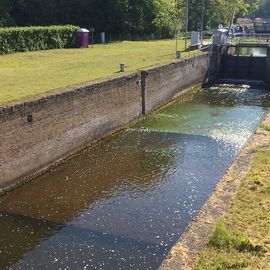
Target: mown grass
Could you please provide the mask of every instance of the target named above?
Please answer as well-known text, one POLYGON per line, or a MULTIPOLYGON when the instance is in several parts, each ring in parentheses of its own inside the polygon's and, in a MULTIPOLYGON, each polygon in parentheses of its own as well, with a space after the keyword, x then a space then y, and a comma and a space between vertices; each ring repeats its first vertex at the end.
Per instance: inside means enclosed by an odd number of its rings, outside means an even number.
POLYGON ((257 150, 251 167, 247 175, 244 179, 240 189, 232 203, 229 213, 219 220, 209 240, 209 242, 201 254, 199 262, 195 269, 198 270, 210 270, 214 269, 218 270, 229 269, 270 269, 270 145, 269 148, 257 150))
POLYGON ((270 125, 268 124, 261 124, 260 127, 267 131, 270 131, 270 125))
MULTIPOLYGON (((0 56, 0 73, 1 77, 0 90, 0 104, 2 105, 17 100, 34 96, 39 96, 51 90, 68 86, 96 79, 117 75, 119 71, 119 64, 123 62, 126 64, 126 72, 132 72, 142 68, 161 63, 165 63, 175 59, 175 40, 163 40, 159 41, 132 42, 127 41, 102 45, 95 45, 94 48, 82 49, 63 49, 23 53, 18 53, 10 55, 4 55, 0 56)), ((184 40, 179 41, 179 50, 184 50, 184 40)), ((190 52, 186 52, 181 55, 185 57, 190 56, 190 52)))

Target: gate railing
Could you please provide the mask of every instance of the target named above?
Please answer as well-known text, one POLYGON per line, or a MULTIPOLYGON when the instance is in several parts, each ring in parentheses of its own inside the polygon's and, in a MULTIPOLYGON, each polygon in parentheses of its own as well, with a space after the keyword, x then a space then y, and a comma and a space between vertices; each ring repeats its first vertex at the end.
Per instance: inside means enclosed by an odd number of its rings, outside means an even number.
POLYGON ((229 37, 227 42, 231 44, 242 44, 246 43, 257 44, 269 44, 270 46, 270 34, 261 34, 255 33, 253 34, 244 34, 237 36, 234 35, 234 36, 229 37))

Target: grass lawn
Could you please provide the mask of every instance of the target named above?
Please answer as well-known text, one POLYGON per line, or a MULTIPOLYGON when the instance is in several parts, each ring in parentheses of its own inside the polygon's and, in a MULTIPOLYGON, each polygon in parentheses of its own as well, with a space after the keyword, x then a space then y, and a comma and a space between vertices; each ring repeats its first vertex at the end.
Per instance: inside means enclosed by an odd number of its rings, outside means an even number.
POLYGON ((264 146, 258 148, 248 173, 243 180, 241 187, 232 203, 229 213, 219 220, 209 240, 208 244, 203 251, 198 264, 195 269, 197 270, 226 269, 247 269, 256 270, 261 269, 270 270, 270 127, 267 123, 260 127, 265 130, 265 142, 264 146))
MULTIPOLYGON (((130 72, 156 64, 168 62, 175 59, 175 40, 162 40, 160 41, 141 41, 135 42, 127 41, 102 45, 95 45, 94 48, 82 49, 63 49, 22 53, 18 53, 10 55, 4 55, 0 56, 0 73, 1 77, 0 98, 0 105, 30 97, 39 96, 49 91, 59 88, 68 86, 96 79, 118 75, 120 62, 124 62, 127 67, 126 72, 130 72)), ((181 40, 178 48, 182 51, 184 48, 184 42, 185 41, 181 40)), ((184 52, 181 57, 186 57, 191 54, 188 52, 184 52)))

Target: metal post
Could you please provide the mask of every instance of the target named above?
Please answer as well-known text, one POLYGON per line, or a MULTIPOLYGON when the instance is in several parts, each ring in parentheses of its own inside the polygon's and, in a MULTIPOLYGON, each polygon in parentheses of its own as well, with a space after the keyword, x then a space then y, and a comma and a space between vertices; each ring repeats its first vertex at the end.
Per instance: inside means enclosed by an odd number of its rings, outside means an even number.
POLYGON ((175 30, 176 46, 176 57, 177 59, 180 58, 180 51, 178 51, 178 36, 179 32, 178 34, 179 20, 179 15, 180 17, 179 12, 180 7, 179 4, 180 4, 179 1, 180 0, 175 0, 176 8, 177 8, 177 12, 175 20, 175 30))
POLYGON ((91 27, 90 30, 90 31, 92 35, 92 49, 94 45, 94 36, 95 28, 91 27))
POLYGON ((178 33, 177 29, 175 34, 176 42, 176 53, 178 50, 178 33))
POLYGON ((230 22, 229 31, 229 35, 230 33, 232 28, 235 15, 235 10, 233 10, 233 12, 230 22))
POLYGON ((189 0, 186 0, 186 22, 185 37, 185 50, 187 50, 187 40, 188 26, 189 12, 189 0))
POLYGON ((201 22, 201 42, 203 45, 203 36, 204 22, 204 16, 205 4, 205 0, 202 0, 202 7, 201 22))

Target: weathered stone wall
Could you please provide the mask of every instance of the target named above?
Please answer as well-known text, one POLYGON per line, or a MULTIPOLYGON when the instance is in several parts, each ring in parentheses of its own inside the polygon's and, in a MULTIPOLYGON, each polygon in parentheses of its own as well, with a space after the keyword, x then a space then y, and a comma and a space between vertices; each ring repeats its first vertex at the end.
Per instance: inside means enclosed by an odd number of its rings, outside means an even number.
POLYGON ((204 53, 195 57, 180 61, 176 61, 167 65, 164 65, 157 67, 150 68, 142 71, 142 88, 144 105, 143 110, 143 114, 153 110, 171 100, 179 95, 183 90, 196 85, 201 84, 207 80, 210 57, 208 53, 204 53))
POLYGON ((29 175, 45 167, 59 159, 77 150, 95 139, 105 135, 115 129, 122 127, 140 116, 141 112, 141 95, 140 78, 139 74, 132 75, 114 79, 86 84, 74 89, 66 89, 65 91, 42 98, 34 101, 17 104, 0 109, 0 187, 3 188, 12 184, 17 180, 29 175))
POLYGON ((65 89, 57 93, 49 94, 45 97, 31 101, 12 105, 0 109, 0 188, 4 189, 35 173, 72 153, 95 140, 103 137, 137 119, 144 113, 152 110, 169 101, 185 89, 201 83, 208 77, 209 54, 205 53, 194 58, 175 62, 146 70, 138 73, 117 78, 85 84, 75 88, 65 89))
POLYGON ((223 69, 222 71, 223 63, 223 57, 225 53, 226 55, 228 48, 225 46, 215 46, 217 45, 213 46, 212 47, 210 55, 210 61, 208 71, 208 78, 210 81, 214 81, 220 79, 222 75, 223 69))
POLYGON ((270 86, 270 47, 268 47, 267 52, 266 67, 265 77, 265 81, 269 88, 270 86))

